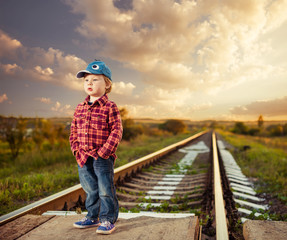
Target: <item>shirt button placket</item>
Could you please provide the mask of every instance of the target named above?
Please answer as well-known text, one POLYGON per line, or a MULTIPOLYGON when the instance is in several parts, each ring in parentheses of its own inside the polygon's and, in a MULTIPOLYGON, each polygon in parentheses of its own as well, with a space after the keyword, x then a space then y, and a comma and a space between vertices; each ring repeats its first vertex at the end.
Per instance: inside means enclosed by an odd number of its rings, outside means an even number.
POLYGON ((86 123, 85 136, 85 141, 86 145, 85 143, 86 150, 88 150, 88 141, 89 143, 88 138, 89 125, 89 121, 91 113, 91 109, 89 106, 86 119, 86 123))
POLYGON ((85 135, 85 144, 86 142, 85 147, 87 151, 88 148, 88 144, 87 146, 88 140, 88 133, 87 135, 88 129, 88 123, 90 122, 86 121, 85 135))

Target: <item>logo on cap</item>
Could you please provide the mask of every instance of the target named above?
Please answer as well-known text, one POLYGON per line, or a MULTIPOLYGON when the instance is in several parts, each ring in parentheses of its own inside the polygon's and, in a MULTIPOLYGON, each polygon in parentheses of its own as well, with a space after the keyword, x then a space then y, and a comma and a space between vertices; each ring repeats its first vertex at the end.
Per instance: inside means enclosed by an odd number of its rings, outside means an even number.
POLYGON ((85 70, 82 70, 77 73, 77 78, 81 78, 85 76, 85 74, 102 74, 109 78, 112 81, 111 74, 112 76, 111 71, 107 65, 102 61, 98 60, 95 61, 90 63, 85 70))

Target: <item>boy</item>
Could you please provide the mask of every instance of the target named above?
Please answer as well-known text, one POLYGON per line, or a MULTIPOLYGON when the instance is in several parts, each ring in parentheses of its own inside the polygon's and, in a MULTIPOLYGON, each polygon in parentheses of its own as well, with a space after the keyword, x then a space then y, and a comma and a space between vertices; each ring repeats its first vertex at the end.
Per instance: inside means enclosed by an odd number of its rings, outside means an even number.
POLYGON ((111 71, 104 62, 96 60, 88 65, 86 69, 77 73, 77 78, 84 78, 84 90, 88 95, 84 102, 80 103, 76 108, 71 126, 70 135, 70 141, 71 149, 78 163, 79 178, 82 186, 87 195, 85 203, 88 213, 86 217, 79 222, 75 222, 73 226, 79 228, 98 227, 97 233, 106 234, 112 233, 115 229, 114 224, 118 217, 119 207, 115 187, 113 182, 114 176, 114 164, 116 157, 115 152, 122 136, 122 125, 119 111, 115 103, 109 100, 107 95, 111 90, 112 84, 111 71))

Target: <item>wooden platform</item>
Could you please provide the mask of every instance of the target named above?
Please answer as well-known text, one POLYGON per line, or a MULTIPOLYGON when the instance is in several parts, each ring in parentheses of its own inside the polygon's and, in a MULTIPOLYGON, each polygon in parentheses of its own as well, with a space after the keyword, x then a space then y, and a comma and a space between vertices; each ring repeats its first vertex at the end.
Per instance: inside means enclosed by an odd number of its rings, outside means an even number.
POLYGON ((26 215, 12 222, 6 224, 0 227, 0 239, 10 240, 14 239, 25 240, 55 240, 59 239, 64 240, 83 239, 87 240, 91 239, 96 240, 107 239, 111 240, 128 239, 150 239, 154 240, 161 239, 171 240, 178 239, 198 239, 199 229, 199 225, 198 218, 194 216, 170 214, 153 214, 148 215, 125 213, 120 215, 118 220, 116 223, 116 230, 110 235, 101 235, 96 233, 96 228, 80 229, 74 228, 73 223, 83 218, 83 214, 75 215, 60 216, 50 215, 46 216, 32 215, 26 215))
POLYGON ((279 221, 270 221, 252 220, 248 220, 244 223, 243 227, 243 231, 244 239, 247 240, 286 240, 287 238, 287 222, 279 221))

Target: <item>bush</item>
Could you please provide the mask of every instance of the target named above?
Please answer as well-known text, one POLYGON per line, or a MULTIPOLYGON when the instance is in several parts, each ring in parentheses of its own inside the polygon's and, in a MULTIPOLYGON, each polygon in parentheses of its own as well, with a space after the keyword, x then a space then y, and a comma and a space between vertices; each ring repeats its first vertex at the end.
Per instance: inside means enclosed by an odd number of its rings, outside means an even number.
POLYGON ((138 125, 134 124, 132 125, 124 126, 123 136, 123 140, 127 140, 128 141, 134 139, 139 135, 143 134, 143 129, 141 125, 138 125))
POLYGON ((4 122, 4 126, 5 130, 4 131, 5 139, 9 144, 10 149, 12 157, 12 161, 14 161, 17 157, 23 144, 24 143, 26 130, 27 120, 22 118, 17 119, 11 118, 6 118, 4 122))
POLYGON ((155 136, 153 137, 160 136, 158 137, 163 136, 170 136, 171 134, 171 133, 160 129, 157 127, 145 127, 144 130, 144 134, 148 136, 155 136))
POLYGON ((233 129, 230 131, 237 134, 247 134, 248 132, 248 127, 242 122, 236 122, 233 129))
POLYGON ((260 129, 258 128, 252 128, 248 130, 248 134, 252 136, 258 135, 260 133, 260 129))
POLYGON ((269 132, 270 136, 283 136, 284 134, 284 127, 280 125, 272 125, 268 127, 267 130, 269 132))
POLYGON ((164 123, 160 125, 159 126, 160 129, 165 130, 174 134, 175 135, 179 133, 183 133, 186 129, 186 125, 182 122, 184 121, 173 119, 175 120, 168 120, 164 123))

